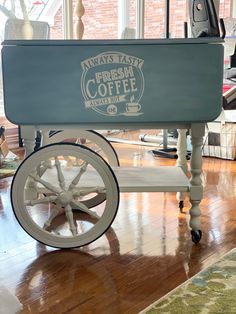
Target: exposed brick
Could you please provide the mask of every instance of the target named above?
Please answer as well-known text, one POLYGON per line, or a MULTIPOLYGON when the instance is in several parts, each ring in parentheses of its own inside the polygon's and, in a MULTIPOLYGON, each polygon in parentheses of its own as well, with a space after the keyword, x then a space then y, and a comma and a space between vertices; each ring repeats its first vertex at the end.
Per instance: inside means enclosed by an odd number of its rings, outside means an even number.
MULTIPOLYGON (((82 0, 85 8, 85 13, 82 19, 84 24, 84 39, 114 39, 118 37, 118 0, 98 0, 94 1, 88 0, 82 0)), ((150 0, 146 1, 145 10, 145 38, 160 38, 164 36, 165 22, 164 15, 165 17, 165 1, 150 0)), ((170 29, 171 37, 183 37, 184 31, 184 23, 187 19, 188 8, 187 7, 187 0, 176 0, 171 2, 170 11, 170 29)), ((55 16, 54 25, 51 29, 51 38, 56 39, 63 38, 62 8, 60 8, 55 16)), ((232 7, 230 0, 220 0, 220 17, 226 18, 231 16, 232 7)), ((130 0, 130 27, 135 28, 136 20, 136 16, 135 12, 136 8, 136 0, 130 0)), ((75 8, 77 0, 73 0, 73 4, 75 8)), ((74 24, 76 21, 76 16, 74 16, 74 24)))

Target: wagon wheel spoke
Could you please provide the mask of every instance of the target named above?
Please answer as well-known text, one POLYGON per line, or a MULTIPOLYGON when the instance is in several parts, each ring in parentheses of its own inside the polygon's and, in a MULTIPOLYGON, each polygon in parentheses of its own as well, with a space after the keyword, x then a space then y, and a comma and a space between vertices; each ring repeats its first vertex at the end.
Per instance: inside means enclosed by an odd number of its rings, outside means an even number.
POLYGON ((48 196, 41 199, 33 200, 26 200, 25 203, 26 207, 28 205, 33 206, 35 205, 49 203, 55 201, 57 198, 57 196, 48 196))
POLYGON ((51 211, 51 213, 48 218, 45 222, 43 226, 43 229, 48 229, 51 225, 52 221, 63 212, 64 212, 64 208, 62 208, 62 207, 58 205, 54 205, 54 206, 51 211))
POLYGON ((92 193, 96 193, 98 194, 102 193, 105 194, 106 192, 106 188, 104 187, 93 187, 89 188, 90 187, 86 188, 81 188, 77 191, 74 192, 73 195, 79 197, 87 196, 88 195, 92 193))
POLYGON ((56 156, 55 158, 55 164, 57 172, 57 175, 59 183, 61 189, 65 191, 65 179, 62 171, 61 164, 58 158, 56 156))
POLYGON ((73 201, 70 203, 73 208, 78 209, 83 212, 90 215, 92 217, 98 219, 100 219, 100 216, 96 215, 98 214, 96 213, 91 210, 84 204, 80 202, 73 200, 75 201, 73 201))
POLYGON ((71 190, 75 188, 79 181, 81 177, 86 171, 88 164, 87 162, 83 162, 83 163, 80 167, 79 171, 75 178, 74 178, 69 186, 68 190, 70 191, 71 190))
POLYGON ((56 194, 58 194, 62 191, 60 189, 54 186, 50 183, 42 179, 37 175, 30 174, 29 177, 31 177, 35 181, 41 184, 50 191, 56 194))
POLYGON ((77 228, 74 222, 73 215, 72 207, 68 204, 67 206, 66 204, 65 211, 66 217, 69 224, 69 228, 73 236, 76 236, 77 234, 77 228))

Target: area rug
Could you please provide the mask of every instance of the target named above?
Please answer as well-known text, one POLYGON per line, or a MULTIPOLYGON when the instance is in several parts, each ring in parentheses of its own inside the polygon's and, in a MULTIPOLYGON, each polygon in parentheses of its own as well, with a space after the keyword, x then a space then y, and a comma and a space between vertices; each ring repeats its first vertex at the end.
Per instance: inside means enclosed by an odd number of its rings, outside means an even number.
POLYGON ((236 248, 228 253, 213 265, 202 271, 192 278, 150 306, 140 313, 155 314, 227 314, 236 313, 236 248))
POLYGON ((16 170, 20 163, 20 162, 19 158, 14 154, 15 153, 9 152, 7 156, 4 159, 1 155, 0 164, 0 179, 1 179, 12 176, 15 174, 16 170))

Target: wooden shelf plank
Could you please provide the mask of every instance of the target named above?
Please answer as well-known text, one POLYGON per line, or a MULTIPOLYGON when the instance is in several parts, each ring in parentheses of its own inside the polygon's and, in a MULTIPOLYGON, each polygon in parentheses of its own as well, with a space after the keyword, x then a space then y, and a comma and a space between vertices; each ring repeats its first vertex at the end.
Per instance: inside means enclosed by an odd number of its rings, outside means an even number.
MULTIPOLYGON (((112 168, 118 181, 120 192, 182 192, 189 191, 189 180, 185 175, 180 167, 170 166, 160 166, 158 167, 114 167, 112 168)), ((80 186, 87 187, 102 186, 101 178, 93 171, 87 171, 82 177, 80 181, 80 186)), ((67 176, 68 178, 72 176, 67 176)))
POLYGON ((118 181, 121 192, 176 192, 189 191, 189 180, 185 175, 180 167, 170 166, 158 167, 121 167, 113 168, 118 181))

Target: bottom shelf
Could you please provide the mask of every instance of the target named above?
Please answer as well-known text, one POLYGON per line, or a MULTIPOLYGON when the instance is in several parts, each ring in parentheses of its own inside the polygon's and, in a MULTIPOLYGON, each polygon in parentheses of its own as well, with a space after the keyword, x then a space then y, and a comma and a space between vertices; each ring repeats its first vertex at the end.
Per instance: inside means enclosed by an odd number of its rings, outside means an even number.
MULTIPOLYGON (((120 192, 185 192, 189 191, 190 182, 184 173, 181 167, 173 166, 160 166, 158 167, 112 167, 113 170, 118 182, 120 192)), ((100 176, 92 169, 88 169, 82 176, 80 180, 79 187, 90 188, 99 187, 103 187, 104 184, 100 176)), ((57 186, 58 184, 57 172, 49 169, 43 179, 52 184, 57 186)), ((67 187, 71 183, 77 173, 76 173, 74 168, 67 168, 65 173, 66 185, 67 187)))
POLYGON ((121 192, 184 192, 189 191, 189 181, 181 168, 176 166, 162 166, 158 167, 116 167, 112 168, 117 178, 121 192))

